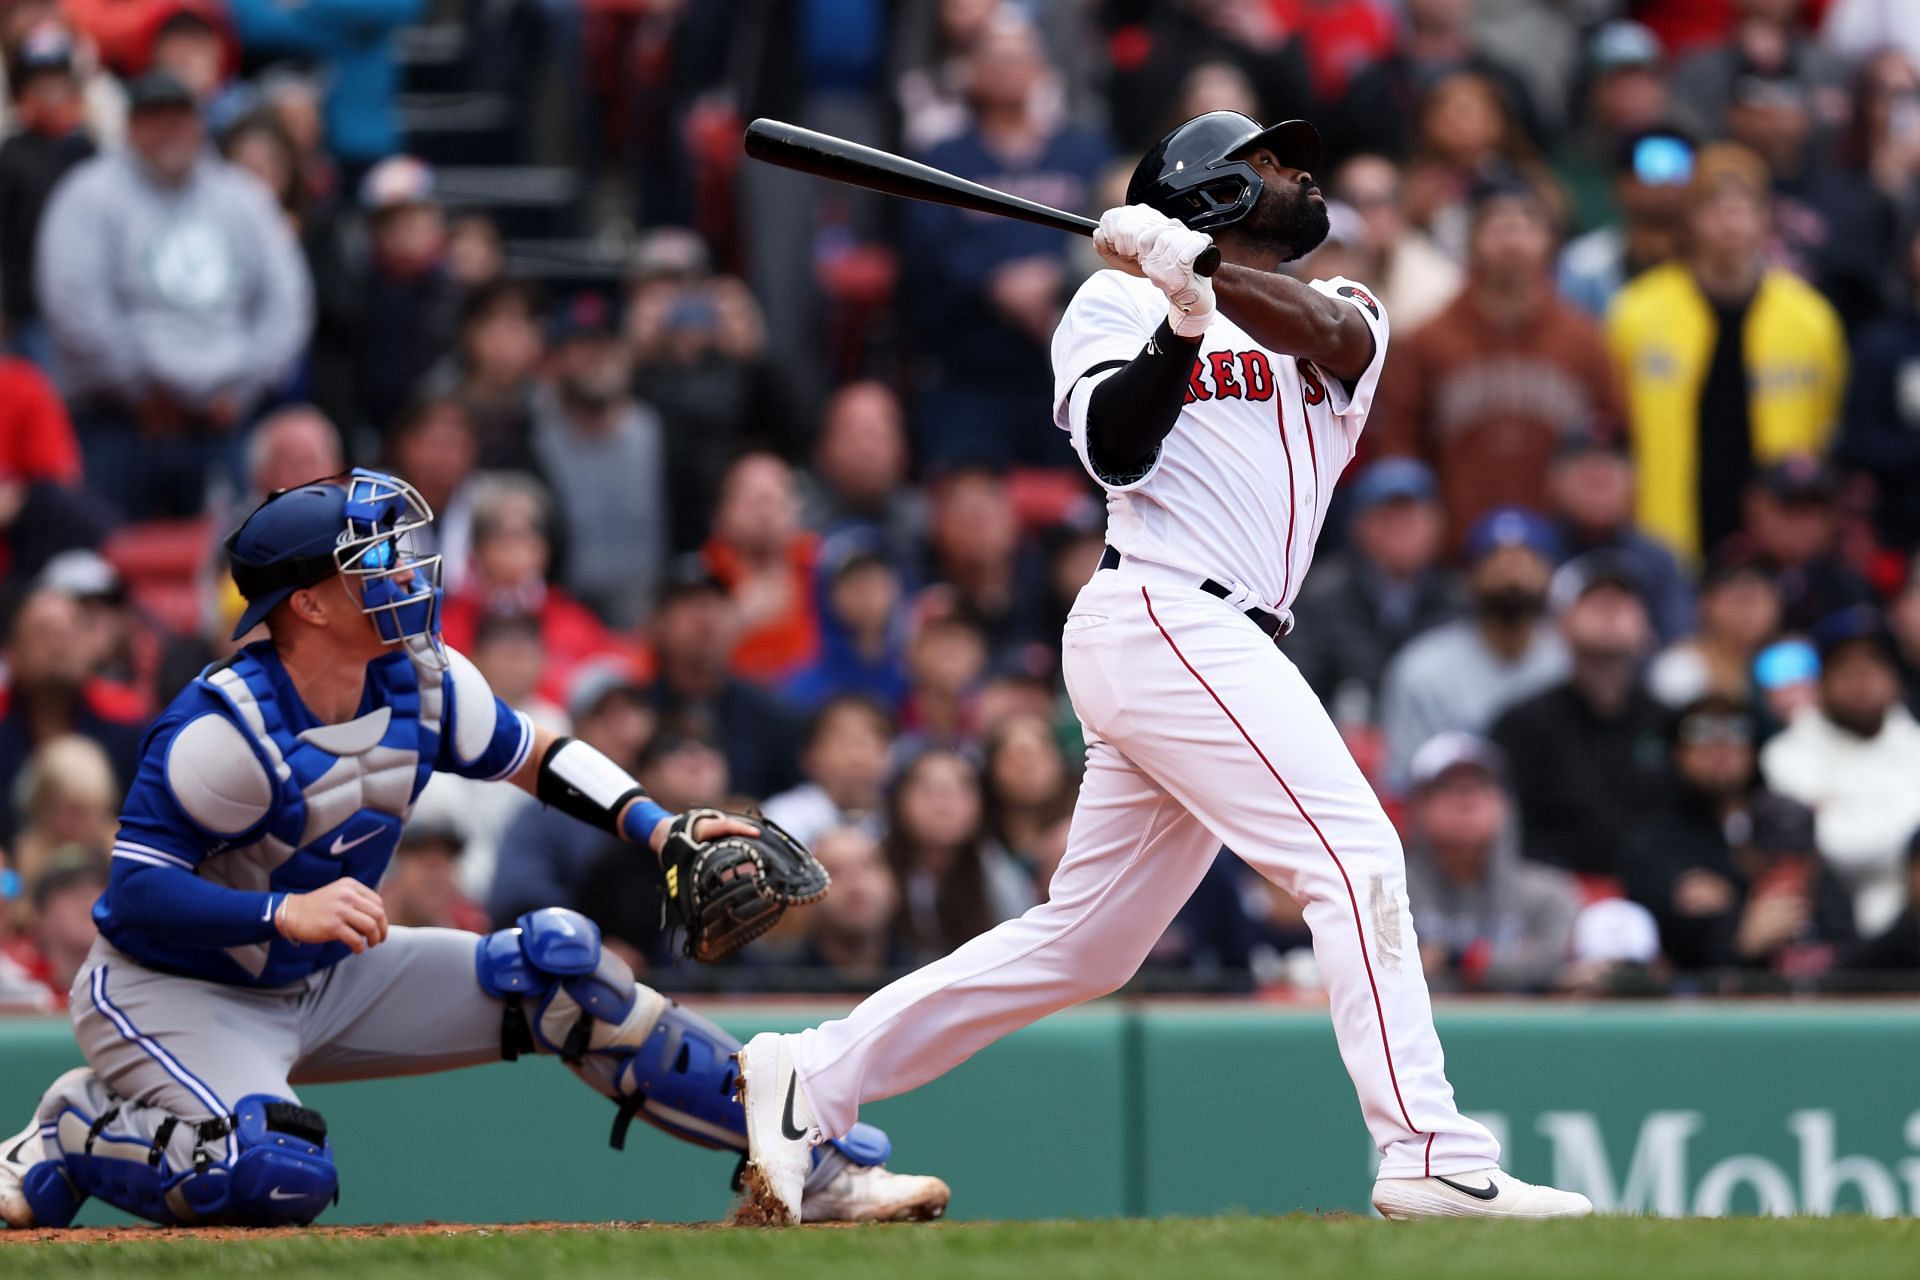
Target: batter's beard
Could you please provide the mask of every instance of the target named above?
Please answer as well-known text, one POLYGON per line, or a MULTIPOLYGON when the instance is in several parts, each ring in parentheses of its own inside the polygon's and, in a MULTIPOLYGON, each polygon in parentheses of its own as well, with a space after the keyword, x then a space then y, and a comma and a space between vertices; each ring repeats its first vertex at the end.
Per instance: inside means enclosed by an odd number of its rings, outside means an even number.
POLYGON ((1269 184, 1241 226, 1257 241, 1274 249, 1284 263, 1296 260, 1320 245, 1330 232, 1330 217, 1324 201, 1311 200, 1308 194, 1318 191, 1317 185, 1297 185, 1290 190, 1283 190, 1276 184, 1269 184))

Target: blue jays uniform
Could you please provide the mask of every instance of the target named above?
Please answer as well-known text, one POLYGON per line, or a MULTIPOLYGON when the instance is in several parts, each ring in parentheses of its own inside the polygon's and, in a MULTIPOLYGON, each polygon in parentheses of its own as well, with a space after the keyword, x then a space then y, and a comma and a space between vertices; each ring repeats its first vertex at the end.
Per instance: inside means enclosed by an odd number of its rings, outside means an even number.
MULTIPOLYGON (((435 770, 500 781, 520 773, 535 746, 532 723, 494 696, 478 669, 439 640, 437 558, 412 558, 404 536, 432 519, 420 495, 398 478, 357 470, 344 483, 320 482, 270 497, 228 540, 236 582, 249 602, 236 639, 294 592, 342 575, 388 650, 366 666, 362 697, 350 719, 326 724, 308 709, 269 639, 205 670, 151 726, 113 850, 111 883, 94 909, 100 936, 72 988, 71 1019, 88 1066, 66 1073, 45 1093, 33 1123, 0 1157, 0 1215, 16 1226, 65 1227, 90 1195, 158 1223, 310 1223, 336 1196, 338 1184, 324 1118, 298 1101, 296 1085, 452 1069, 532 1053, 551 1054, 619 1106, 614 1145, 636 1118, 702 1146, 745 1151, 731 1035, 638 983, 584 915, 549 907, 484 937, 449 929, 397 927, 360 955, 340 943, 304 944, 281 935, 275 918, 286 899, 349 877, 377 887, 416 799, 435 770)), ((589 797, 588 811, 637 815, 638 839, 664 811, 617 802, 641 792, 623 770, 584 744, 561 739, 540 764, 541 781, 569 751, 577 762, 558 797, 589 797)), ((840 1142, 815 1173, 839 1187, 850 1165, 885 1176, 886 1136, 870 1129, 840 1142)), ((634 874, 655 874, 650 856, 636 850, 634 874)))

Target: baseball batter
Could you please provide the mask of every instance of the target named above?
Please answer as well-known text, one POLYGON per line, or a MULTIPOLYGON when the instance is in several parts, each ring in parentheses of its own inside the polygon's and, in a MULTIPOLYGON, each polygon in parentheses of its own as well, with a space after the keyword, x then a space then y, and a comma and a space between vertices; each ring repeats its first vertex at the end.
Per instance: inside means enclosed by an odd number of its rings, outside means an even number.
POLYGON ((1388 317, 1366 287, 1341 279, 1301 283, 1276 272, 1325 238, 1328 215, 1310 174, 1320 163, 1319 135, 1303 120, 1264 129, 1238 113, 1212 112, 1178 127, 1145 156, 1131 179, 1127 206, 1107 212, 1094 239, 1106 264, 1073 298, 1054 337, 1055 419, 1108 497, 1108 549, 1064 624, 1064 678, 1089 746, 1085 776, 1050 900, 880 991, 845 1018, 793 1036, 757 1035, 740 1055, 750 1148, 745 1188, 761 1218, 799 1221, 812 1147, 849 1131, 862 1103, 916 1088, 1021 1025, 1124 984, 1194 889, 1223 843, 1304 905, 1344 1060, 1382 1160, 1371 1200, 1390 1219, 1437 1215, 1540 1217, 1591 1213, 1585 1197, 1522 1182, 1501 1171, 1496 1140, 1458 1110, 1444 1067, 1405 894, 1402 852, 1395 830, 1308 685, 1278 649, 1338 477, 1356 450, 1387 352, 1388 317), (1215 243, 1224 262, 1212 279, 1195 274, 1193 261, 1215 243))
MULTIPOLYGON (((732 1088, 737 1039, 637 982, 586 917, 560 908, 537 911, 486 937, 445 929, 390 929, 376 889, 416 798, 434 770, 513 783, 572 816, 661 853, 670 881, 698 879, 677 851, 760 837, 753 827, 709 810, 673 818, 604 754, 541 729, 495 697, 475 666, 439 641, 438 557, 416 558, 408 538, 433 518, 415 489, 392 475, 361 471, 279 493, 257 508, 228 541, 236 584, 249 602, 234 639, 264 621, 270 637, 209 668, 164 711, 148 733, 114 847, 111 883, 94 910, 101 937, 71 990, 73 1024, 87 1064, 54 1082, 25 1131, 0 1146, 0 1215, 11 1227, 66 1227, 90 1195, 155 1223, 308 1224, 336 1198, 338 1184, 325 1119, 298 1101, 295 1085, 423 1073, 549 1052, 620 1106, 614 1146, 636 1116, 692 1143, 743 1152, 745 1122, 732 1088)), ((940 1180, 887 1172, 885 1135, 864 1125, 808 1163, 803 1213, 808 1220, 937 1217, 949 1195, 940 1180)), ((635 874, 662 874, 652 855, 636 855, 635 874)))

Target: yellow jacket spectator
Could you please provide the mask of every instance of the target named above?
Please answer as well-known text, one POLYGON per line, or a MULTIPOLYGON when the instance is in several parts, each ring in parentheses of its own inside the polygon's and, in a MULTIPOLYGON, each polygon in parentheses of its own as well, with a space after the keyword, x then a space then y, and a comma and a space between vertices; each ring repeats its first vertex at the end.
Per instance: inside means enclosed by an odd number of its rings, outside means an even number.
POLYGON ((1730 143, 1701 150, 1689 195, 1687 257, 1644 273, 1618 293, 1608 313, 1608 338, 1626 390, 1630 438, 1637 476, 1637 518, 1644 530, 1697 558, 1740 527, 1742 494, 1754 470, 1789 453, 1823 453, 1836 422, 1846 377, 1846 348, 1840 319, 1817 291, 1789 273, 1767 267, 1763 255, 1770 213, 1766 170, 1752 153, 1730 143))

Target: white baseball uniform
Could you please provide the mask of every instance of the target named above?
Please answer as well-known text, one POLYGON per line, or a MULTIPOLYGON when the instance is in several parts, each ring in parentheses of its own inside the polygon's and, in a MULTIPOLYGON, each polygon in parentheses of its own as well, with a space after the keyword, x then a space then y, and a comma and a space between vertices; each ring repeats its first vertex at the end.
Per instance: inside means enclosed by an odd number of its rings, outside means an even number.
POLYGON ((1292 357, 1263 347, 1222 313, 1203 334, 1182 413, 1144 474, 1102 478, 1087 455, 1086 403, 1096 378, 1135 357, 1167 312, 1166 297, 1148 280, 1103 270, 1081 287, 1053 338, 1057 421, 1108 493, 1109 541, 1123 563, 1094 573, 1064 625, 1063 664, 1067 687, 1086 732, 1089 754, 1065 852, 1045 902, 875 994, 844 1018, 801 1034, 792 1056, 821 1138, 845 1133, 862 1102, 901 1093, 936 1077, 997 1038, 1056 1010, 1116 989, 1133 974, 1224 844, 1303 904, 1344 1057, 1387 1177, 1420 1177, 1482 1170, 1500 1159, 1496 1140, 1457 1109, 1445 1072, 1407 902, 1402 850, 1395 830, 1310 687, 1267 635, 1240 611, 1252 605, 1285 615, 1303 580, 1335 481, 1355 451, 1385 358, 1389 324, 1371 292, 1340 278, 1311 286, 1356 308, 1375 334, 1374 359, 1351 388, 1292 357), (1232 590, 1227 601, 1199 587, 1208 578, 1232 590))

